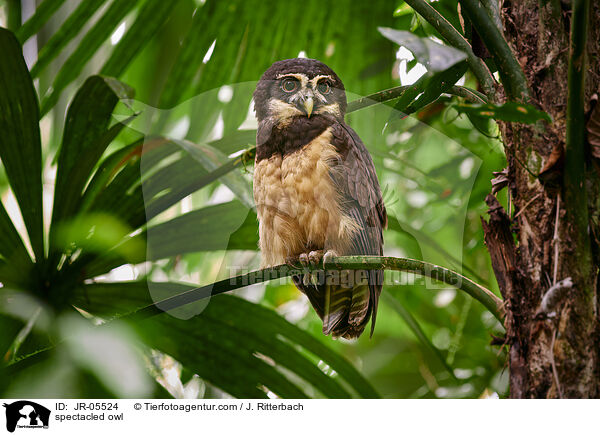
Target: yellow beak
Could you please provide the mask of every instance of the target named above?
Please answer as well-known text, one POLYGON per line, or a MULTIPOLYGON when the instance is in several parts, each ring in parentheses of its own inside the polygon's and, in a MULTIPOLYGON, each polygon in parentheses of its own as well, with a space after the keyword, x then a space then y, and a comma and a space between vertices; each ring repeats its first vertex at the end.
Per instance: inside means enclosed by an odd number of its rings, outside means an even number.
POLYGON ((303 104, 307 115, 310 118, 313 108, 314 103, 312 97, 309 97, 305 99, 303 104))

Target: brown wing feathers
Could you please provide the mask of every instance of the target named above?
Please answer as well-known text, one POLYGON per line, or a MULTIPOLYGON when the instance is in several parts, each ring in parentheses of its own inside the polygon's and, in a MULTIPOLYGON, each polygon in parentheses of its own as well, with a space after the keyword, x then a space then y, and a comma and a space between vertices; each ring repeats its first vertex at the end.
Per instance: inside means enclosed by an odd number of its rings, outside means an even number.
MULTIPOLYGON (((383 236, 382 231, 387 225, 387 217, 373 163, 371 157, 357 134, 348 126, 342 123, 337 123, 333 129, 334 144, 341 154, 341 160, 344 169, 336 172, 340 178, 335 182, 343 192, 347 208, 347 212, 362 228, 353 237, 351 255, 383 255, 383 236)), ((383 280, 383 270, 378 270, 358 271, 368 280, 368 292, 365 296, 361 290, 356 289, 350 313, 349 323, 359 329, 358 333, 362 332, 367 321, 372 317, 371 330, 372 335, 374 328, 379 296, 381 291, 383 280)))

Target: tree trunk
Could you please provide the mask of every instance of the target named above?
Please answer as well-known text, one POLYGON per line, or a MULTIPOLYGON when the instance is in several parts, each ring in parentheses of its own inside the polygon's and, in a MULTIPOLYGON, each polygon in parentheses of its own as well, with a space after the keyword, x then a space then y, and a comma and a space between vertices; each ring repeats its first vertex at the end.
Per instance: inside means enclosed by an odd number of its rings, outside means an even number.
MULTIPOLYGON (((564 162, 570 158, 569 150, 565 155, 567 123, 567 76, 570 52, 571 1, 554 0, 515 0, 502 2, 501 10, 505 36, 524 71, 531 91, 531 102, 552 116, 554 122, 534 125, 500 123, 508 164, 509 189, 513 210, 505 211, 493 196, 488 197, 490 220, 484 223, 485 237, 500 288, 506 302, 507 313, 506 322, 510 372, 510 393, 513 398, 600 397, 600 330, 597 304, 600 299, 597 248, 598 244, 599 182, 598 163, 586 149, 584 169, 567 174, 564 162), (584 179, 585 185, 572 186, 573 175, 584 179)), ((600 2, 593 1, 589 13, 585 90, 586 114, 592 108, 595 95, 600 88, 600 2)), ((499 92, 497 100, 502 101, 504 96, 499 92)))

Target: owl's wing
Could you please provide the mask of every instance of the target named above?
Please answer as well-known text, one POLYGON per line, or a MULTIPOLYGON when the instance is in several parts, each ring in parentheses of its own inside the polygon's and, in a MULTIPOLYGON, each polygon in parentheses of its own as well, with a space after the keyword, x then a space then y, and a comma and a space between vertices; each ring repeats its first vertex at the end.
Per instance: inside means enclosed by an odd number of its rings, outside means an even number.
MULTIPOLYGON (((387 215, 373 161, 368 151, 356 132, 344 123, 337 122, 332 127, 332 143, 338 151, 339 157, 338 162, 333 162, 331 175, 343 197, 344 213, 354 219, 360 228, 354 235, 351 242, 351 255, 383 255, 383 230, 387 225, 387 215)), ((356 301, 353 295, 349 324, 366 323, 370 314, 372 316, 371 335, 375 324, 378 301, 383 281, 383 270, 371 270, 367 272, 369 291, 361 297, 361 292, 356 292, 356 301)))
POLYGON ((344 197, 350 208, 355 208, 370 227, 378 229, 379 234, 378 243, 374 246, 368 240, 366 244, 361 244, 361 254, 380 255, 383 242, 381 230, 387 227, 387 215, 373 161, 368 151, 356 132, 350 127, 343 123, 335 123, 332 127, 332 143, 336 148, 340 156, 341 161, 339 161, 333 176, 338 187, 344 193, 344 197))

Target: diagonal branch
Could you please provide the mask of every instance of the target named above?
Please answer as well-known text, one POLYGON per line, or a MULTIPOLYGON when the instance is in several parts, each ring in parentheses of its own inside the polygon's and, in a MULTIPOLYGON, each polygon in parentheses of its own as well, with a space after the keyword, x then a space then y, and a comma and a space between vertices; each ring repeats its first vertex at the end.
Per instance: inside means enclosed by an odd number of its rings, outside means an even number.
POLYGON ((477 23, 477 31, 496 62, 502 81, 507 93, 508 97, 521 101, 528 101, 529 97, 529 91, 524 73, 521 67, 510 48, 506 40, 479 0, 460 0, 460 4, 472 23, 477 23))
MULTIPOLYGON (((377 269, 403 271, 430 278, 450 285, 465 292, 483 305, 502 323, 504 317, 503 301, 489 290, 466 277, 452 270, 436 265, 413 259, 404 258, 369 256, 344 256, 333 258, 331 262, 313 270, 373 270, 377 269)), ((285 264, 251 272, 226 279, 205 286, 192 289, 139 309, 133 312, 122 317, 139 320, 160 314, 205 298, 228 292, 246 286, 303 273, 307 271, 298 264, 296 268, 285 264)))
MULTIPOLYGON (((398 98, 404 95, 405 91, 412 86, 399 86, 396 87, 377 92, 357 99, 350 102, 347 107, 347 113, 349 113, 398 98)), ((487 96, 473 89, 464 86, 454 85, 443 93, 461 97, 470 102, 483 104, 488 102, 487 96)))
POLYGON ((406 0, 406 3, 410 6, 440 33, 441 36, 451 45, 467 54, 467 63, 479 81, 485 94, 490 98, 495 92, 494 81, 491 73, 482 59, 475 55, 470 44, 452 24, 447 20, 425 0, 406 0))

